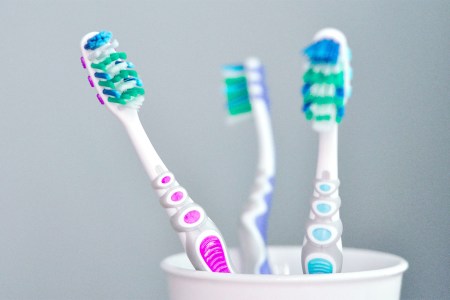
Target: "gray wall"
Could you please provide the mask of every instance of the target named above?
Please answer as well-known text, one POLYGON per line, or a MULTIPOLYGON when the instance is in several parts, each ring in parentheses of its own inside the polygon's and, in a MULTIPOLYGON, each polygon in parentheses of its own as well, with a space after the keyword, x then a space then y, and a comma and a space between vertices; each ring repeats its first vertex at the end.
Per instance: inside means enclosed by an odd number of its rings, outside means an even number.
POLYGON ((0 125, 0 299, 163 299, 167 297, 164 275, 158 265, 165 256, 181 251, 181 247, 154 195, 146 176, 122 127, 112 115, 99 105, 79 63, 79 40, 87 32, 104 29, 112 30, 136 66, 145 83, 148 97, 140 114, 143 124, 166 164, 221 228, 229 245, 236 245, 237 214, 248 192, 254 171, 256 143, 251 121, 232 127, 225 126, 220 68, 223 63, 239 61, 250 55, 258 55, 266 65, 273 107, 273 122, 277 147, 278 176, 269 236, 270 244, 299 244, 302 238, 315 167, 317 137, 300 111, 302 101, 299 95, 303 60, 298 53, 321 27, 335 26, 346 33, 354 54, 354 93, 348 105, 348 114, 340 129, 340 167, 342 206, 341 213, 345 228, 343 239, 346 246, 375 249, 402 255, 411 263, 404 279, 403 299, 441 299, 449 297, 449 154, 450 2, 444 1, 140 1, 63 1, 2 1, 0 5, 0 29, 2 71, 0 75, 2 103, 0 125))

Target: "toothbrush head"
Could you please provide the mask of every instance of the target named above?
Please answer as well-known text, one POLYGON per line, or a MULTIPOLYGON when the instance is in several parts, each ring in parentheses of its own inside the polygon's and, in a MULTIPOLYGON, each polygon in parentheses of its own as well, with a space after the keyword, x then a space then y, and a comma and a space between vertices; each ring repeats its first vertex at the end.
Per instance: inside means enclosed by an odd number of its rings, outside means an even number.
POLYGON ((226 65, 223 67, 222 72, 224 77, 225 89, 224 93, 226 94, 228 111, 231 116, 241 115, 252 111, 252 101, 261 100, 268 105, 267 89, 265 83, 265 79, 263 67, 260 61, 256 58, 248 58, 244 64, 226 65))
POLYGON ((84 36, 81 41, 81 50, 82 54, 81 61, 83 68, 89 72, 88 80, 91 86, 97 90, 97 98, 101 104, 106 106, 113 111, 125 108, 139 109, 143 103, 145 93, 142 82, 134 68, 133 64, 127 60, 127 56, 125 52, 115 52, 119 44, 117 40, 113 40, 111 32, 105 31, 99 32, 92 32, 84 36))
POLYGON ((330 28, 326 28, 317 33, 314 39, 314 43, 309 46, 303 51, 309 61, 303 76, 304 84, 301 91, 304 98, 303 111, 307 119, 313 121, 313 129, 320 132, 331 130, 336 123, 340 123, 344 116, 346 103, 351 93, 351 88, 350 83, 352 70, 349 64, 351 53, 344 35, 340 31, 330 28))

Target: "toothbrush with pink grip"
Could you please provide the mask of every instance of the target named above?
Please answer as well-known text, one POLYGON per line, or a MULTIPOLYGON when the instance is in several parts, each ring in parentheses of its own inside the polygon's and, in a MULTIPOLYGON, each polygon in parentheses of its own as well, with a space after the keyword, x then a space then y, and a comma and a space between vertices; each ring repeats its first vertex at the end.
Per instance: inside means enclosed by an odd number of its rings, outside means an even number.
POLYGON ((110 32, 103 31, 89 33, 81 39, 82 65, 89 72, 88 80, 91 86, 97 90, 97 99, 120 120, 124 126, 160 200, 160 204, 165 208, 173 228, 178 234, 188 257, 196 270, 227 273, 234 273, 231 264, 223 237, 216 226, 207 215, 203 208, 192 200, 185 189, 179 184, 172 173, 168 170, 155 150, 143 128, 138 116, 138 110, 143 105, 145 91, 142 87, 142 82, 134 69, 134 65, 126 60, 128 56, 123 52, 115 52, 118 45, 117 40, 113 40, 110 32))

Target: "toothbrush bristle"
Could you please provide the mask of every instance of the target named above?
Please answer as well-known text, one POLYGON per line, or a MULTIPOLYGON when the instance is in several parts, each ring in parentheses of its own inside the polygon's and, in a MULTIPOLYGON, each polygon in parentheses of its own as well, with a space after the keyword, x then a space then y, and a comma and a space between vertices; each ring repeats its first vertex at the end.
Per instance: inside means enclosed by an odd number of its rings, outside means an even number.
POLYGON ((124 52, 116 52, 115 48, 119 45, 116 40, 112 40, 112 33, 107 31, 102 31, 86 40, 84 47, 86 54, 86 58, 82 59, 85 64, 89 65, 93 73, 93 78, 89 77, 91 82, 97 85, 101 90, 101 94, 105 96, 108 102, 139 109, 143 102, 145 91, 141 80, 138 76, 138 74, 134 69, 134 65, 130 62, 126 60, 128 55, 124 52))
POLYGON ((302 109, 307 119, 314 122, 316 129, 327 130, 332 123, 340 123, 345 114, 345 105, 350 93, 351 88, 349 82, 351 69, 349 65, 349 48, 338 39, 334 39, 325 37, 316 41, 304 50, 304 54, 308 57, 309 63, 303 77, 304 84, 301 91, 304 98, 303 108, 302 109))
POLYGON ((84 47, 87 50, 94 50, 107 43, 111 40, 112 36, 112 33, 107 31, 102 31, 93 37, 89 39, 84 47))
POLYGON ((311 62, 315 64, 336 64, 339 54, 340 44, 330 39, 323 39, 307 47, 304 51, 305 55, 307 55, 311 62))
POLYGON ((245 69, 243 65, 228 65, 223 67, 223 71, 225 87, 225 92, 227 99, 227 107, 230 115, 237 115, 247 113, 251 111, 251 107, 248 89, 247 86, 247 80, 245 74, 245 69))

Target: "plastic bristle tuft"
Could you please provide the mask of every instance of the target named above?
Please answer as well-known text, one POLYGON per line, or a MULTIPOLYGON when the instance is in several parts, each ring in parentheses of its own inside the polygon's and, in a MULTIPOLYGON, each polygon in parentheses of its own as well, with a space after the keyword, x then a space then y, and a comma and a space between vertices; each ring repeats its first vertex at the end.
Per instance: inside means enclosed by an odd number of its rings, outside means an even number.
POLYGON ((126 61, 128 55, 124 52, 116 52, 115 49, 118 45, 117 40, 112 40, 112 36, 111 32, 106 31, 102 31, 88 39, 84 46, 87 51, 86 55, 90 62, 90 66, 94 72, 94 76, 98 85, 103 88, 101 92, 109 102, 127 106, 135 108, 139 108, 142 104, 144 100, 143 96, 145 93, 142 82, 138 76, 138 74, 134 69, 134 65, 130 62, 126 61))
POLYGON ((315 42, 303 51, 309 60, 308 68, 303 76, 304 85, 301 90, 304 100, 302 110, 305 114, 306 119, 322 123, 329 123, 333 122, 340 123, 345 114, 345 103, 350 94, 349 75, 350 68, 348 63, 349 49, 342 45, 334 39, 324 38, 315 42))
POLYGON ((312 63, 316 64, 319 63, 336 64, 338 59, 340 45, 334 41, 330 39, 323 39, 311 45, 304 50, 305 55, 307 55, 312 63))
POLYGON ((102 31, 98 33, 98 34, 91 38, 87 41, 85 46, 83 47, 87 50, 94 50, 109 42, 110 41, 112 37, 112 33, 107 31, 102 31))
POLYGON ((224 91, 226 95, 227 101, 227 107, 230 115, 237 115, 249 112, 251 111, 251 107, 248 89, 247 86, 247 80, 245 76, 245 67, 242 65, 228 65, 223 67, 223 71, 225 87, 224 91))

